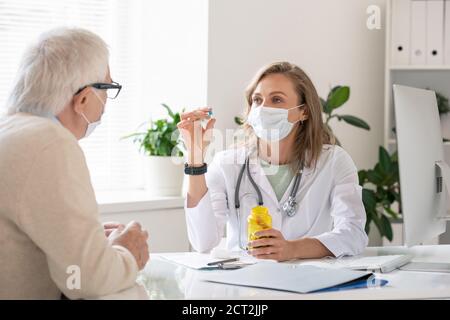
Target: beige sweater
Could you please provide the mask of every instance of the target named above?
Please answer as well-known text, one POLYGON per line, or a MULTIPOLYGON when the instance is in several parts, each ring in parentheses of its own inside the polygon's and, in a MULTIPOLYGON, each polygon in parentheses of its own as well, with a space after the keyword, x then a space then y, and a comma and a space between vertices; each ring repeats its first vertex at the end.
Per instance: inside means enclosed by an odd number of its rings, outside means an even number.
POLYGON ((135 259, 128 250, 120 246, 110 246, 98 217, 98 209, 88 170, 83 153, 75 137, 65 128, 49 119, 25 114, 17 114, 0 119, 0 299, 60 299, 61 292, 71 299, 94 297, 113 293, 132 286, 135 282, 138 270, 135 259), (74 283, 70 277, 73 271, 69 266, 78 266, 80 271, 81 289, 68 288, 67 282, 74 283))

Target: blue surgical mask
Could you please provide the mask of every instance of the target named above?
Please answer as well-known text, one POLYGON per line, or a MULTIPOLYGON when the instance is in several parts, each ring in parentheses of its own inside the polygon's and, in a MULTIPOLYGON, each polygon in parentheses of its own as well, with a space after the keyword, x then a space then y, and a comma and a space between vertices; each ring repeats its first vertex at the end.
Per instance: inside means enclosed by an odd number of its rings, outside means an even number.
POLYGON ((303 106, 304 104, 288 109, 267 107, 266 106, 256 107, 252 107, 247 119, 247 123, 253 128, 256 135, 260 138, 266 141, 278 141, 287 137, 290 133, 297 122, 291 123, 288 119, 289 110, 295 109, 303 106))
POLYGON ((94 122, 90 122, 84 114, 85 113, 81 113, 81 115, 85 120, 88 124, 84 138, 86 138, 94 131, 97 126, 101 124, 101 117, 98 121, 94 122))

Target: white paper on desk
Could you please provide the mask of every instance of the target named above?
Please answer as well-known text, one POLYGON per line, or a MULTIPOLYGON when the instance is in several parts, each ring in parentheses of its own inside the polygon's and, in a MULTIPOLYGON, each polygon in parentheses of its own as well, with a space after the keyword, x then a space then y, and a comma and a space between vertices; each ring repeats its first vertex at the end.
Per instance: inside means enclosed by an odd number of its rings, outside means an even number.
MULTIPOLYGON (((213 258, 208 254, 204 254, 193 252, 188 252, 186 253, 168 253, 161 256, 163 258, 174 263, 190 268, 200 270, 208 267, 207 263, 218 261, 222 259, 213 258)), ((226 263, 229 264, 235 264, 237 265, 245 263, 246 264, 252 264, 257 263, 257 259, 250 256, 237 254, 232 256, 233 257, 239 258, 239 261, 232 263, 226 263)))
POLYGON ((307 265, 260 263, 241 269, 218 274, 209 274, 201 279, 205 281, 244 286, 262 288, 301 293, 307 293, 322 289, 329 288, 355 280, 364 278, 372 274, 371 272, 350 270, 342 268, 320 268, 315 266, 307 265))

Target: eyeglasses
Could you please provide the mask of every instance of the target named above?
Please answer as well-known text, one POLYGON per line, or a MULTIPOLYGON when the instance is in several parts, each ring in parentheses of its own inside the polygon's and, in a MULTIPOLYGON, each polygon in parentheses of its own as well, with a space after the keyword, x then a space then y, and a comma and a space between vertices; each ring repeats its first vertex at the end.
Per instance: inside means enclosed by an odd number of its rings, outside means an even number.
POLYGON ((101 90, 107 90, 107 97, 110 99, 116 99, 119 94, 122 88, 122 85, 121 85, 116 82, 111 82, 113 83, 95 83, 87 85, 79 89, 74 95, 78 94, 83 90, 88 87, 92 87, 101 90))

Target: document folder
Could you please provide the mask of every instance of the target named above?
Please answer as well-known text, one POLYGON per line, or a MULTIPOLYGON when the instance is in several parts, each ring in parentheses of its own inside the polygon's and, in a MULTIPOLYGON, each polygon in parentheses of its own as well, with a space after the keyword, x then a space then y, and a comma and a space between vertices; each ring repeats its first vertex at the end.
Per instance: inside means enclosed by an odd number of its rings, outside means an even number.
POLYGON ((395 65, 410 65, 410 40, 411 36, 410 32, 411 28, 411 0, 396 0, 392 2, 392 31, 391 35, 392 39, 392 46, 391 50, 392 64, 395 65))
POLYGON ((444 1, 442 0, 427 1, 427 65, 444 65, 444 1))
POLYGON ((307 293, 351 283, 352 281, 369 279, 372 275, 372 272, 363 271, 359 271, 342 268, 324 268, 307 265, 301 265, 281 263, 259 263, 239 270, 222 273, 209 274, 201 279, 205 281, 234 285, 269 289, 300 293, 307 293))
POLYGON ((412 1, 412 10, 411 39, 411 65, 425 65, 426 63, 427 52, 426 48, 427 42, 427 36, 426 31, 427 23, 426 18, 427 14, 426 10, 427 6, 427 2, 422 0, 418 0, 416 1, 412 1))
POLYGON ((450 65, 450 0, 446 0, 445 5, 445 20, 444 24, 445 24, 444 36, 445 54, 445 63, 446 65, 450 65))

